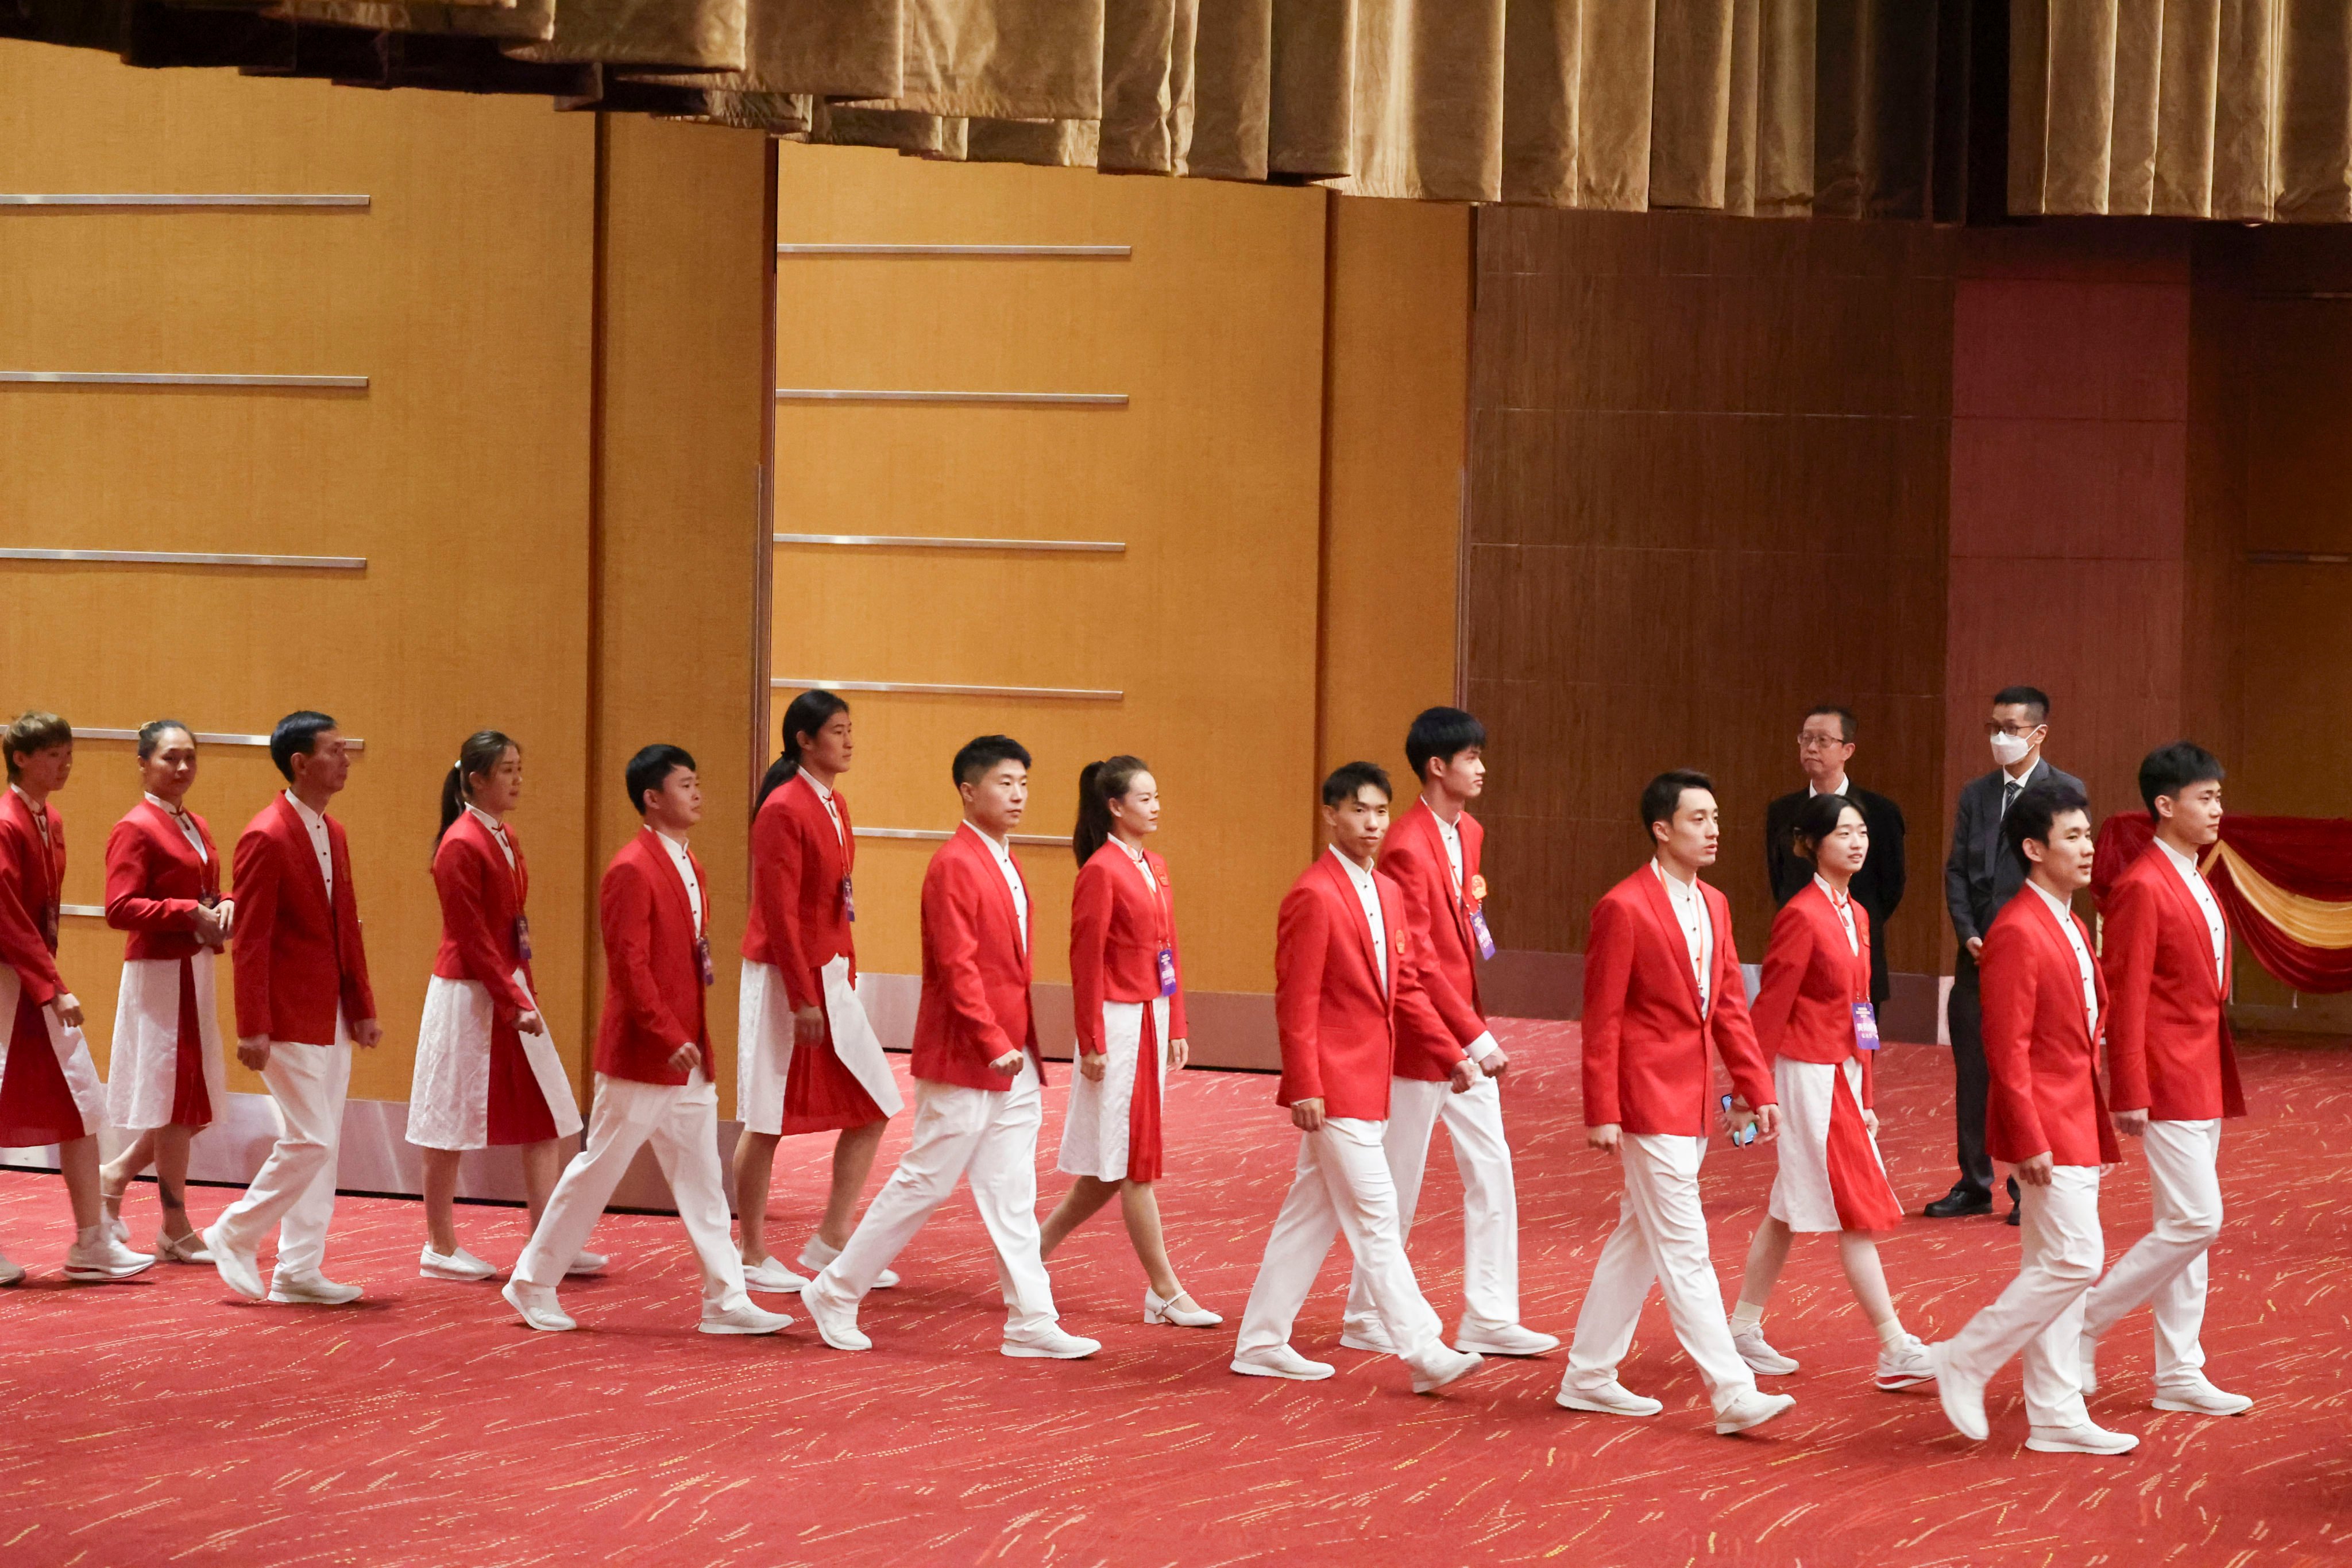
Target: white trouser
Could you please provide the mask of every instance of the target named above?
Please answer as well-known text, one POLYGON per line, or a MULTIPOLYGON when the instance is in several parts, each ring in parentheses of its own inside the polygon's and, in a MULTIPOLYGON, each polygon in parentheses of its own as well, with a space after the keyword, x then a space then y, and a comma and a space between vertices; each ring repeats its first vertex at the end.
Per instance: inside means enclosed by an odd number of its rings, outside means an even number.
POLYGON ((984 1090, 919 1079, 910 1146, 865 1213, 843 1251, 805 1289, 836 1310, 850 1311, 964 1178, 993 1247, 1007 1315, 1004 1337, 1014 1342, 1035 1337, 1053 1327, 1058 1317, 1043 1258, 1036 1213, 1035 1149, 1042 1119, 1042 1092, 1034 1064, 1025 1057, 1009 1089, 984 1090))
POLYGON ((2021 1183, 2021 1266, 2019 1274, 1994 1302, 1981 1310, 1946 1345, 1947 1366, 1953 1373, 1981 1385, 2013 1355, 2023 1354, 2024 1392, 2031 1426, 2064 1427, 2088 1422, 2080 1384, 2079 1346, 2086 1296, 2105 1259, 2098 1210, 2099 1167, 2056 1165, 2047 1186, 2021 1183))
POLYGON ((700 1266, 706 1315, 750 1304, 730 1224, 717 1144, 717 1090, 698 1065, 685 1086, 653 1084, 598 1074, 584 1145, 567 1165, 512 1275, 517 1284, 551 1289, 558 1285, 584 1246, 639 1149, 650 1143, 700 1266))
POLYGON ((1706 1140, 1685 1135, 1622 1134, 1619 1144, 1624 1184, 1620 1223, 1604 1245, 1577 1321, 1562 1391, 1588 1393, 1616 1382, 1619 1365, 1630 1348, 1653 1281, 1659 1284, 1675 1336, 1696 1364, 1718 1414, 1755 1387, 1754 1377, 1733 1345, 1711 1255, 1697 1180, 1706 1140))
POLYGON ((2149 1121, 2143 1139, 2151 1187, 2153 1226, 2089 1292, 2085 1301, 2084 1332, 2095 1340, 2104 1336, 2123 1317, 2153 1298, 2156 1384, 2158 1388, 2199 1382, 2205 1359, 2200 1341, 2207 1295, 2208 1250, 2221 1226, 2222 1208, 2217 1169, 2221 1121, 2214 1119, 2180 1121, 2149 1121))
MULTIPOLYGON (((1510 1152, 1504 1129, 1498 1080, 1482 1076, 1471 1089, 1456 1095, 1449 1082, 1393 1078, 1383 1148, 1396 1194, 1401 1243, 1409 1244, 1434 1128, 1441 1120, 1447 1130, 1463 1185, 1465 1329, 1510 1327, 1519 1321, 1516 1194, 1510 1152)), ((1368 1283, 1360 1267, 1351 1276, 1345 1321, 1350 1331, 1370 1327, 1376 1316, 1368 1283)))
POLYGON ((331 1046, 273 1042, 262 1073, 279 1127, 278 1137, 247 1192, 215 1222, 218 1234, 234 1252, 251 1253, 271 1223, 279 1226, 276 1270, 293 1279, 320 1273, 326 1237, 334 1208, 340 1135, 351 1068, 352 1044, 341 1038, 331 1046))
POLYGON ((1445 1356, 1441 1321, 1426 1302, 1414 1279, 1403 1246, 1396 1188, 1383 1142, 1385 1121, 1328 1117, 1321 1131, 1302 1135, 1293 1182, 1276 1219, 1239 1330, 1237 1356, 1286 1345, 1297 1313, 1311 1289, 1336 1236, 1344 1236, 1380 1321, 1399 1356, 1417 1371, 1431 1371, 1445 1356))

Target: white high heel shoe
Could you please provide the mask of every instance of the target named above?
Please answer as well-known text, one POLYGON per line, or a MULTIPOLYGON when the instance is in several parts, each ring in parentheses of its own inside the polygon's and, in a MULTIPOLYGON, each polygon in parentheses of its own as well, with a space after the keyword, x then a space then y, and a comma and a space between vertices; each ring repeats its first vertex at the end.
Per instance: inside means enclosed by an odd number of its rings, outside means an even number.
POLYGON ((1180 1289, 1175 1298, 1161 1299, 1148 1287, 1144 1298, 1144 1321, 1148 1323, 1162 1323, 1191 1328, 1214 1327, 1223 1321, 1222 1315, 1199 1307, 1182 1308, 1175 1304, 1188 1294, 1180 1289))

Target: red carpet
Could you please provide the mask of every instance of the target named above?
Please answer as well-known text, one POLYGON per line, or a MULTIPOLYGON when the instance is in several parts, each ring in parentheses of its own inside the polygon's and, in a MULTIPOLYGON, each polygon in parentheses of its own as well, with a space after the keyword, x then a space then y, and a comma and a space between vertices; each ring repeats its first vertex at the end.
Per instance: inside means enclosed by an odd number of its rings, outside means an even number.
MULTIPOLYGON (((817 1345, 803 1319, 771 1342, 699 1336, 693 1269, 673 1219, 617 1216, 597 1233, 618 1267, 564 1292, 584 1331, 558 1337, 522 1331, 489 1288, 416 1279, 421 1211, 407 1202, 344 1200, 330 1251, 331 1272, 370 1290, 366 1305, 335 1311, 228 1304, 212 1271, 163 1267, 123 1287, 73 1289, 58 1273, 68 1220, 55 1177, 0 1173, 0 1246, 35 1275, 0 1300, 0 1564, 291 1564, 1276 1563, 2336 1563, 2352 1532, 2352 1405, 2345 1391, 2352 1054, 2271 1043, 2246 1052, 2252 1115, 2225 1134, 2226 1221, 2206 1339, 2216 1381, 2259 1401, 2249 1416, 2215 1421, 2146 1409, 2149 1352, 2142 1317, 2107 1345, 2094 1416, 2145 1437, 2122 1459, 2029 1455, 2014 1366, 1992 1385, 1993 1442, 1970 1446, 1945 1426, 1930 1388, 1890 1396, 1870 1387, 1871 1342, 1824 1239, 1799 1243, 1769 1324, 1776 1343, 1802 1361, 1796 1410, 1752 1438, 1718 1438, 1654 1298, 1624 1380, 1668 1406, 1646 1423, 1568 1414, 1551 1405, 1561 1359, 1489 1364, 1444 1397, 1414 1399, 1401 1366, 1337 1347, 1342 1249, 1298 1327, 1299 1347, 1342 1368, 1318 1386, 1241 1380, 1225 1372, 1234 1329, 1296 1147, 1265 1077, 1187 1073, 1171 1086, 1165 1212, 1184 1279, 1229 1325, 1204 1332, 1143 1326, 1139 1278, 1113 1211, 1097 1219, 1053 1265, 1066 1324, 1107 1342, 1094 1363, 1012 1362, 995 1354, 1000 1313, 981 1228, 960 1199, 899 1262, 907 1287, 870 1298, 863 1320, 878 1349, 850 1356, 817 1345)), ((1571 1025, 1520 1024, 1500 1030, 1520 1061, 1507 1092, 1519 1160, 1527 1321, 1566 1336, 1615 1204, 1611 1164, 1581 1147, 1571 1025)), ((1887 1245, 1888 1271, 1910 1327, 1929 1339, 1951 1333, 2012 1271, 2015 1234, 1991 1221, 1911 1222, 1887 1245)), ((1948 1057, 1938 1049, 1895 1047, 1880 1077, 1885 1140, 1898 1190, 1914 1208, 1949 1181, 1948 1057)), ((1717 1148, 1706 1178, 1717 1259, 1729 1297, 1772 1167, 1769 1151, 1717 1148)), ((1450 1323, 1459 1314, 1457 1186, 1441 1141, 1414 1246, 1424 1285, 1450 1323)), ((795 1140, 779 1164, 776 1242, 794 1247, 821 1183, 825 1140, 795 1140)), ((504 1265, 523 1240, 520 1210, 461 1209, 471 1248, 504 1265)), ((2105 1204, 2112 1252, 2147 1226, 2145 1179, 2127 1163, 2105 1204)), ((141 1244, 153 1228, 152 1187, 130 1210, 141 1244)), ((1058 1140, 1060 1087, 1050 1090, 1044 1163, 1058 1140)), ((199 1224, 230 1194, 199 1190, 199 1224)))

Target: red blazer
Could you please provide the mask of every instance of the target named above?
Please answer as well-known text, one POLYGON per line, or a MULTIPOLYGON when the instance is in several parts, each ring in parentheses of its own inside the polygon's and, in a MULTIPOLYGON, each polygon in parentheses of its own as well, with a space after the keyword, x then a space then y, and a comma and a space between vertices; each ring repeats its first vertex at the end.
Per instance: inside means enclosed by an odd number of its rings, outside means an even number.
MULTIPOLYGON (((1286 1108, 1303 1100, 1321 1098, 1326 1117, 1386 1121, 1400 1032, 1408 1027, 1431 1041, 1449 1038, 1423 984, 1403 894, 1392 879, 1374 871, 1387 942, 1376 952, 1360 894, 1334 852, 1326 851, 1301 874, 1279 907, 1276 956, 1276 1009, 1283 1068, 1277 1103, 1286 1108)), ((1465 1054, 1449 1042, 1449 1066, 1465 1054)))
MULTIPOLYGON (((2009 901, 1988 932, 1979 960, 1983 1047, 1990 1079, 1987 1119, 1987 1148, 1991 1158, 2011 1163, 2047 1152, 2059 1165, 2086 1166, 2115 1163, 2120 1156, 2098 1081, 2096 1042, 2091 1037, 2077 963, 2058 921, 2037 892, 2026 888, 2009 901)), ((2094 959, 2092 972, 2103 1025, 2109 1012, 2108 990, 2099 963, 2094 959)), ((2068 916, 2088 950, 2088 935, 2070 911, 2068 916)))
POLYGON ((513 1016, 537 1007, 530 994, 514 984, 512 974, 519 967, 535 988, 535 979, 518 942, 518 921, 524 915, 529 886, 528 865, 511 826, 505 829, 515 860, 510 870, 494 831, 469 810, 461 809, 436 847, 431 868, 442 914, 443 937, 432 973, 442 978, 475 981, 484 985, 509 1023, 513 1016))
POLYGON ((1089 1054, 1103 1054, 1102 1005, 1106 1000, 1145 1004, 1160 996, 1158 952, 1167 948, 1175 963, 1178 987, 1170 998, 1169 1027, 1171 1039, 1187 1038, 1181 967, 1172 913, 1172 893, 1164 859, 1148 849, 1143 852, 1159 889, 1148 889, 1127 851, 1115 841, 1104 844, 1079 870, 1072 895, 1070 956, 1076 1038, 1080 1049, 1089 1054))
POLYGON ((1850 950, 1836 909, 1818 880, 1810 881, 1775 915, 1762 967, 1762 982, 1751 1016, 1758 1044, 1766 1058, 1783 1057, 1798 1061, 1835 1064, 1857 1056, 1863 1067, 1862 1105, 1874 1105, 1874 1051, 1858 1050, 1852 1004, 1870 1001, 1872 957, 1867 913, 1858 900, 1848 900, 1859 941, 1859 952, 1850 950))
MULTIPOLYGON (((705 931, 697 927, 689 897, 667 847, 651 826, 644 826, 610 861, 600 886, 600 930, 606 963, 606 986, 594 1060, 599 1074, 642 1082, 680 1087, 691 1075, 670 1066, 669 1058, 684 1043, 699 1045, 706 1076, 710 1072, 705 985, 696 943, 705 931)), ((689 861, 702 887, 707 930, 709 891, 698 862, 689 854, 689 861)))
POLYGON ((1714 968, 1708 1013, 1702 1018, 1686 942, 1657 874, 1647 864, 1611 889, 1594 908, 1585 957, 1581 1031, 1584 1119, 1588 1127, 1615 1123, 1626 1133, 1706 1136, 1714 1082, 1706 1053, 1710 1040, 1727 1066, 1738 1094, 1754 1107, 1777 1103, 1773 1079, 1751 1025, 1726 898, 1709 884, 1698 884, 1712 923, 1714 968))
POLYGON ((193 915, 205 898, 218 900, 221 885, 220 856, 203 817, 188 813, 206 849, 200 858, 171 815, 142 798, 112 829, 106 847, 106 917, 109 926, 127 931, 125 960, 174 960, 192 957, 204 949, 192 929, 193 915))
POLYGON ((1477 944, 1469 916, 1481 901, 1475 896, 1484 829, 1465 810, 1456 822, 1464 862, 1463 888, 1457 892, 1436 817, 1424 802, 1412 806, 1391 826, 1380 854, 1379 869, 1396 882, 1405 900, 1406 921, 1417 943, 1417 963, 1430 1004, 1444 1028, 1433 1037, 1417 1026, 1412 1014, 1399 1023, 1394 1075, 1430 1082, 1445 1079, 1466 1047, 1487 1031, 1477 984, 1477 944))
MULTIPOLYGON (((2196 900, 2159 846, 2152 845, 2119 879, 2107 897, 2102 928, 2101 966, 2109 978, 2114 1004, 2105 1029, 2111 1103, 2124 1110, 2146 1109, 2156 1120, 2196 1121, 2244 1114, 2245 1109, 2225 1006, 2227 979, 2216 975, 2209 930, 2196 900)), ((2223 961, 2225 974, 2233 956, 2225 941, 2223 961)))
POLYGON ((14 789, 0 785, 0 961, 17 972, 24 996, 39 1007, 67 990, 55 965, 56 924, 66 858, 63 823, 53 801, 47 808, 49 836, 47 847, 25 801, 14 789))
POLYGON ((281 792, 252 819, 236 842, 232 862, 232 885, 236 909, 232 934, 237 1036, 322 1045, 334 1042, 338 1005, 350 1026, 375 1017, 344 827, 331 816, 326 818, 333 879, 331 908, 308 832, 289 798, 281 792))
POLYGON ((1038 1048, 1031 994, 1034 901, 1024 931, 1011 893, 991 849, 967 823, 940 846, 927 868, 920 896, 922 978, 912 1046, 911 1073, 919 1079, 987 1090, 1005 1090, 1013 1081, 988 1064, 1017 1048, 1028 1052, 1043 1084, 1045 1074, 1038 1048))
POLYGON ((813 783, 798 773, 769 795, 756 814, 751 832, 751 900, 740 956, 778 968, 793 1008, 823 1005, 821 970, 834 956, 848 956, 853 984, 856 976, 853 929, 843 889, 854 868, 855 840, 846 798, 836 790, 832 801, 842 820, 838 837, 813 783))

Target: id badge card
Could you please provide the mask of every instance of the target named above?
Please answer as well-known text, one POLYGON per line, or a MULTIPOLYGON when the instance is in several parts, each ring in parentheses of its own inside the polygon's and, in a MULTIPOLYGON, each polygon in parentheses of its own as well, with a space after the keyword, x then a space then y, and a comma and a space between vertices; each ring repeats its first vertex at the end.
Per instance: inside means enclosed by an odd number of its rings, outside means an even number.
POLYGON ((714 985, 716 978, 711 958, 709 943, 707 936, 698 936, 695 948, 702 984, 707 987, 714 985))
POLYGON ((852 878, 845 873, 841 881, 841 898, 845 920, 854 923, 856 918, 852 878))
POLYGON ((532 957, 528 918, 519 912, 514 918, 513 924, 514 945, 519 960, 524 963, 529 963, 532 957))
POLYGON ((1874 1005, 1870 1001, 1853 1002, 1852 1006, 1857 1049, 1867 1051, 1874 1051, 1880 1048, 1880 1038, 1875 1019, 1874 1005))
POLYGON ((1171 998, 1177 991, 1177 976, 1174 958, 1171 948, 1163 947, 1157 952, 1160 996, 1171 998))
POLYGON ((1493 960, 1496 952, 1496 946, 1492 937, 1482 908, 1473 908, 1469 912, 1469 921, 1479 949, 1481 959, 1493 960))

